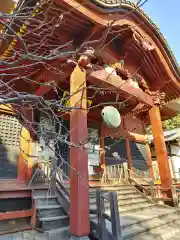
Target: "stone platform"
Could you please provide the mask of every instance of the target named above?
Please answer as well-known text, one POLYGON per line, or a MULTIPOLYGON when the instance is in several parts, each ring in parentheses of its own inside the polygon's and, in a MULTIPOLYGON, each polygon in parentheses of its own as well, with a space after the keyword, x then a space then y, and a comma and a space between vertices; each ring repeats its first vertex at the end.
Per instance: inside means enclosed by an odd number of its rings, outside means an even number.
POLYGON ((10 234, 0 236, 0 240, 48 240, 48 238, 46 238, 46 236, 42 233, 36 232, 38 231, 34 231, 30 230, 32 231, 27 231, 21 232, 10 234))

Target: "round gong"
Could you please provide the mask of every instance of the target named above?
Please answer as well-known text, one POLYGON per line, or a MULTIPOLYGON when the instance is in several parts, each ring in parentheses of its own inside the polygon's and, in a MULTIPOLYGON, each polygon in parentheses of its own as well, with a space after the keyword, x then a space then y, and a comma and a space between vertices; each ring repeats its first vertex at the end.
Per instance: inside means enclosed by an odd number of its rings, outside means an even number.
POLYGON ((104 107, 101 113, 103 120, 107 125, 108 127, 112 128, 116 128, 120 126, 121 121, 121 117, 119 112, 116 107, 111 106, 108 106, 104 107))

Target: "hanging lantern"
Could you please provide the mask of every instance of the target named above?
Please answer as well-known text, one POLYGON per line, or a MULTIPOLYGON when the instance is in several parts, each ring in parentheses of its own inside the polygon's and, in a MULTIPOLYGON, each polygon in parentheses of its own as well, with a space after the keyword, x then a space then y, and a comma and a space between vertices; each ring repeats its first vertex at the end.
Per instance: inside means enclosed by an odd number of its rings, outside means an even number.
POLYGON ((116 107, 111 106, 107 106, 105 107, 104 107, 101 113, 102 117, 104 121, 107 125, 108 127, 113 128, 118 128, 120 125, 121 121, 121 117, 119 112, 116 107))

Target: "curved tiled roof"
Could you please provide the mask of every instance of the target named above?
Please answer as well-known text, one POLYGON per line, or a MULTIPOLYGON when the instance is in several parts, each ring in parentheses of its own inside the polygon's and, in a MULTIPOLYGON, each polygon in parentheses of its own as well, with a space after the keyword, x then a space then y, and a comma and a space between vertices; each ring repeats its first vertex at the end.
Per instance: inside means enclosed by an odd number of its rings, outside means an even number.
POLYGON ((130 11, 132 11, 133 14, 139 14, 145 21, 149 23, 150 27, 156 32, 158 38, 162 43, 166 52, 166 53, 171 60, 172 58, 172 61, 171 61, 176 72, 179 77, 180 77, 180 68, 178 63, 167 41, 163 35, 160 31, 158 27, 153 22, 150 18, 142 9, 132 2, 127 0, 90 0, 88 1, 102 8, 104 12, 110 13, 108 12, 114 12, 116 13, 122 9, 126 9, 130 11))
POLYGON ((167 107, 172 110, 173 110, 178 114, 180 114, 180 98, 179 98, 177 99, 176 99, 172 101, 170 101, 167 105, 166 103, 166 107, 167 107))
MULTIPOLYGON (((164 131, 164 134, 165 142, 172 141, 173 141, 180 138, 180 128, 177 128, 173 129, 164 131)), ((149 135, 148 138, 149 142, 151 143, 155 142, 154 141, 153 135, 149 135)))

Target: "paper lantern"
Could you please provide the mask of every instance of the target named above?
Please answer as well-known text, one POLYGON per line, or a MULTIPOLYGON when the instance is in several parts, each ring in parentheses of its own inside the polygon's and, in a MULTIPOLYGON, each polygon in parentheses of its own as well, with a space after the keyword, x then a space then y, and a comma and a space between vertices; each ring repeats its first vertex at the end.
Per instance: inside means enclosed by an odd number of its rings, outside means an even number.
POLYGON ((103 120, 106 124, 108 127, 113 128, 118 128, 120 125, 121 121, 121 117, 119 112, 116 107, 111 106, 108 106, 104 107, 101 113, 103 120))

